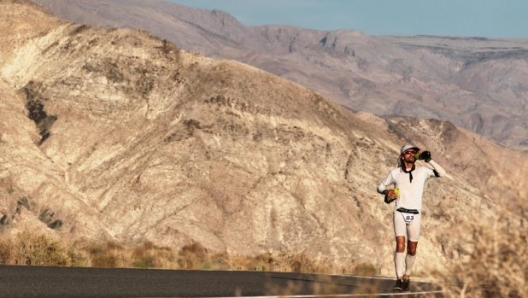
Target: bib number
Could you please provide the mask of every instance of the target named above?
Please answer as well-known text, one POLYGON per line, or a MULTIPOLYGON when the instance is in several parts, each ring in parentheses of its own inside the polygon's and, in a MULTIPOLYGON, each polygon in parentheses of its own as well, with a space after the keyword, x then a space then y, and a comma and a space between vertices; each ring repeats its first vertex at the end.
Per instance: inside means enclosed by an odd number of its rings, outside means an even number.
POLYGON ((408 209, 401 207, 396 210, 396 211, 400 212, 406 224, 410 224, 414 219, 416 217, 414 216, 419 214, 419 211, 415 209, 408 209))
POLYGON ((414 219, 414 214, 405 213, 401 213, 406 224, 410 224, 414 219))

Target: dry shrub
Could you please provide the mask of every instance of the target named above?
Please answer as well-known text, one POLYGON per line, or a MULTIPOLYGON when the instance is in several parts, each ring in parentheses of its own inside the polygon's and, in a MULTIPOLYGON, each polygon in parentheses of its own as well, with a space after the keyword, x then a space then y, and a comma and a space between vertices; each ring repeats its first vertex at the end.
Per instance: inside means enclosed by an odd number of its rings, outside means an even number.
POLYGON ((182 269, 200 269, 205 261, 207 256, 207 250, 199 243, 196 242, 189 245, 184 246, 180 249, 179 253, 180 259, 179 257, 178 263, 182 269))
POLYGON ((170 268, 174 267, 173 262, 174 264, 175 258, 172 252, 169 248, 155 246, 151 241, 147 241, 133 249, 132 257, 132 267, 141 268, 170 268))
MULTIPOLYGON (((226 253, 211 252, 198 242, 183 246, 177 253, 166 247, 159 247, 148 241, 142 243, 135 246, 129 246, 113 241, 98 243, 83 241, 71 243, 61 243, 49 240, 46 236, 27 233, 23 233, 17 236, 0 238, 0 263, 7 264, 104 267, 109 268, 153 268, 199 270, 236 270, 259 271, 272 271, 306 273, 322 273, 351 272, 344 267, 353 268, 349 266, 339 266, 326 259, 315 259, 304 253, 284 252, 285 251, 267 253, 254 256, 231 256, 226 253)), ((367 264, 360 264, 355 267, 355 274, 367 275, 378 270, 374 266, 367 264)))
POLYGON ((232 269, 229 265, 229 257, 227 253, 213 253, 209 255, 208 256, 202 264, 201 263, 200 269, 207 270, 227 270, 232 269))
MULTIPOLYGON (((464 235, 465 247, 459 247, 460 256, 459 260, 453 261, 448 265, 448 274, 443 275, 444 288, 446 297, 528 297, 528 269, 527 228, 523 222, 517 223, 510 221, 507 217, 502 217, 490 226, 473 223, 461 228, 459 235, 464 235)), ((459 241, 462 239, 453 239, 452 241, 459 241)))
POLYGON ((0 263, 11 265, 27 265, 50 266, 81 266, 86 263, 82 255, 71 249, 71 248, 56 241, 53 241, 43 235, 39 235, 28 232, 22 232, 16 235, 13 235, 0 239, 0 263))
POLYGON ((123 267, 127 267, 125 252, 124 247, 113 241, 109 241, 104 244, 91 244, 86 247, 80 248, 88 252, 92 267, 104 267, 108 268, 123 267))
POLYGON ((356 266, 353 273, 354 275, 363 276, 374 276, 380 273, 378 272, 380 271, 375 265, 366 263, 361 263, 357 265, 356 266))
POLYGON ((286 265, 286 271, 292 272, 305 273, 313 273, 317 272, 321 273, 324 272, 333 271, 333 268, 326 262, 322 261, 318 262, 312 259, 304 253, 288 253, 282 252, 278 257, 279 265, 286 265))
POLYGON ((89 266, 94 267, 119 268, 165 268, 169 269, 179 268, 177 262, 177 258, 174 254, 171 249, 164 247, 160 247, 155 245, 149 241, 144 242, 135 246, 121 244, 114 241, 108 241, 105 243, 90 243, 84 242, 75 244, 75 249, 87 255, 89 262, 89 266))
MULTIPOLYGON (((181 248, 178 254, 178 264, 181 269, 226 270, 269 271, 295 272, 302 273, 333 273, 341 271, 345 272, 345 268, 339 268, 329 260, 325 259, 316 260, 312 258, 304 253, 298 253, 288 252, 266 253, 255 256, 247 256, 229 255, 226 253, 218 253, 210 252, 199 243, 196 242, 181 248)), ((363 269, 369 267, 369 270, 377 270, 372 266, 364 265, 363 269)))
POLYGON ((329 258, 323 257, 318 257, 316 258, 303 252, 280 252, 276 258, 276 261, 279 266, 280 271, 306 273, 321 273, 325 274, 334 273, 350 273, 350 271, 352 264, 340 263, 336 263, 329 258))
POLYGON ((227 256, 228 268, 231 268, 235 270, 252 271, 276 271, 276 264, 274 259, 270 255, 266 254, 262 254, 254 257, 240 256, 227 256))
POLYGON ((231 269, 244 270, 269 271, 308 273, 333 273, 341 271, 345 272, 345 268, 338 267, 334 263, 327 259, 316 259, 302 252, 289 252, 281 251, 279 252, 271 252, 254 256, 233 256, 229 258, 230 266, 231 269))
POLYGON ((152 242, 148 241, 142 244, 134 249, 132 256, 133 261, 132 262, 132 266, 138 268, 152 268, 157 267, 156 260, 155 256, 152 251, 157 248, 155 246, 152 242))

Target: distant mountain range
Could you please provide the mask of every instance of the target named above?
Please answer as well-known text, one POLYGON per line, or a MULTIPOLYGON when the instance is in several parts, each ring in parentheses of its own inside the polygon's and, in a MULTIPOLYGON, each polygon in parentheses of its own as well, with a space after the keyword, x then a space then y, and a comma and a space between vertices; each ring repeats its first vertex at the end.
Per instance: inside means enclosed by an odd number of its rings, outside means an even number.
POLYGON ((320 31, 288 26, 278 26, 274 25, 251 27, 244 26, 229 14, 218 10, 213 11, 191 8, 163 1, 119 0, 110 1, 98 0, 87 1, 77 0, 35 0, 60 17, 76 22, 98 26, 139 28, 167 40, 188 51, 196 51, 213 58, 234 59, 257 67, 303 85, 355 111, 366 111, 382 116, 409 116, 444 120, 487 137, 507 147, 521 149, 528 149, 528 40, 417 36, 409 37, 387 36, 369 36, 357 31, 346 30, 330 31, 320 31))

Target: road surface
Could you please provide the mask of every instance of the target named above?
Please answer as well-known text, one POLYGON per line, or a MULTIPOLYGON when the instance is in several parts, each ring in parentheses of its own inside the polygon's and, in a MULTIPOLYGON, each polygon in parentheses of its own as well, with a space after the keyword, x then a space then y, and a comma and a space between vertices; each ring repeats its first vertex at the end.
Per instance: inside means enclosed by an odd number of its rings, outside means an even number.
MULTIPOLYGON (((346 276, 333 276, 309 274, 247 271, 205 271, 99 268, 45 267, 29 266, 0 266, 0 297, 66 297, 70 298, 83 297, 228 297, 251 296, 283 296, 312 297, 317 294, 329 297, 341 296, 361 297, 361 294, 377 293, 368 297, 387 297, 384 293, 390 293, 394 281, 389 279, 346 276)), ((411 290, 415 293, 411 297, 441 297, 439 289, 432 284, 413 282, 411 290), (432 291, 438 294, 417 294, 425 291, 432 291)))

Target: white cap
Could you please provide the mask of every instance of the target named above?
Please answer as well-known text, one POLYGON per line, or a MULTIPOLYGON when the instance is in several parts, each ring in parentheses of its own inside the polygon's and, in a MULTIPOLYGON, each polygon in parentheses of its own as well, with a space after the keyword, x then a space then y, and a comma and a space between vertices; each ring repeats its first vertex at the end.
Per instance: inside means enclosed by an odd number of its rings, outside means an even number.
POLYGON ((401 149, 400 152, 402 154, 406 151, 410 149, 415 149, 413 150, 419 151, 420 149, 419 147, 409 144, 404 145, 401 149))

